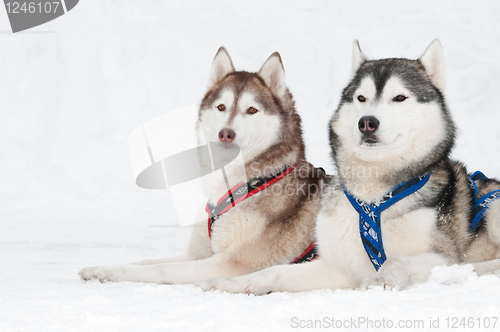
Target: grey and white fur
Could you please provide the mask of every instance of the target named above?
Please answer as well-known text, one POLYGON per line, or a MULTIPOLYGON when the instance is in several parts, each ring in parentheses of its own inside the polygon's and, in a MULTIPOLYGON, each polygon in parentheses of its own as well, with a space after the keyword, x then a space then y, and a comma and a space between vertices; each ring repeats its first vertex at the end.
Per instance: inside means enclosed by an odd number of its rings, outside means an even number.
MULTIPOLYGON (((470 175, 462 164, 449 158, 455 139, 455 127, 444 98, 444 57, 440 42, 436 38, 418 60, 396 59, 368 60, 361 50, 357 41, 354 42, 352 77, 349 84, 343 91, 341 101, 329 125, 332 154, 338 173, 339 180, 352 195, 368 203, 379 200, 395 186, 412 178, 430 173, 430 178, 426 185, 416 192, 393 205, 381 213, 381 232, 387 260, 377 272, 373 266, 362 244, 359 232, 359 216, 346 197, 338 181, 332 181, 325 187, 316 224, 316 232, 320 258, 312 262, 296 266, 275 266, 259 272, 231 279, 209 279, 197 284, 205 290, 218 289, 234 293, 264 294, 277 291, 297 292, 323 288, 338 289, 370 288, 376 286, 401 289, 426 280, 434 267, 441 265, 473 263, 477 274, 496 273, 500 272, 500 199, 493 202, 486 212, 484 221, 474 233, 469 231, 474 195, 468 181, 470 175)), ((479 196, 500 188, 500 183, 493 179, 478 181, 479 196)))

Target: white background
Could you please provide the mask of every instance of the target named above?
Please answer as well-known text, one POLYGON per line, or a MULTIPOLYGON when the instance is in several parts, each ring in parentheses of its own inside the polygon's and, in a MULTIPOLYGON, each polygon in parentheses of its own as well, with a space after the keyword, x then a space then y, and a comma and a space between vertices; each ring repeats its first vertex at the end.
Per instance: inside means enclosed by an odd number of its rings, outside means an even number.
POLYGON ((433 39, 439 36, 446 54, 446 99, 460 130, 453 156, 469 165, 471 171, 481 169, 486 175, 500 177, 500 58, 500 1, 277 1, 179 1, 83 0, 63 17, 25 32, 12 35, 5 10, 0 9, 0 331, 154 331, 279 330, 291 328, 291 318, 306 319, 365 317, 375 319, 423 319, 429 329, 429 317, 440 318, 441 329, 446 327, 445 317, 479 317, 500 315, 500 278, 493 276, 477 278, 469 266, 436 269, 429 282, 401 292, 367 291, 317 291, 299 294, 279 293, 261 297, 203 292, 193 287, 126 283, 83 283, 76 274, 84 266, 118 263, 179 254, 186 245, 190 229, 179 229, 167 191, 148 191, 135 186, 128 155, 127 140, 129 133, 143 122, 164 112, 201 101, 211 62, 219 46, 226 46, 237 69, 256 71, 273 51, 281 52, 289 85, 303 120, 308 160, 333 172, 327 138, 327 123, 338 103, 341 91, 349 80, 352 40, 357 38, 369 58, 396 57, 418 58, 433 39))

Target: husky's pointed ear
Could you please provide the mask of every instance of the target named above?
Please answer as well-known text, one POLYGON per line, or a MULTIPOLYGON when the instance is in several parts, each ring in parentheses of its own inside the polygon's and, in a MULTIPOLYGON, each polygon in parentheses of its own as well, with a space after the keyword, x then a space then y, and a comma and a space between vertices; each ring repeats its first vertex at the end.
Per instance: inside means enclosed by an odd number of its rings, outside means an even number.
POLYGON ((359 68, 364 62, 368 60, 368 59, 362 51, 359 44, 358 40, 354 40, 353 44, 352 63, 352 68, 351 77, 355 77, 354 76, 359 68))
POLYGON ((210 90, 213 86, 219 82, 228 74, 235 71, 232 61, 225 47, 221 46, 218 51, 213 60, 207 85, 207 88, 210 90))
POLYGON ((266 61, 261 68, 258 74, 264 81, 274 94, 279 97, 284 97, 286 90, 285 79, 285 75, 284 68, 282 63, 281 58, 278 52, 274 52, 266 61))
POLYGON ((444 67, 444 53, 441 46, 439 39, 434 39, 431 43, 427 48, 423 55, 418 59, 423 65, 432 82, 436 87, 442 91, 444 91, 445 86, 444 67))

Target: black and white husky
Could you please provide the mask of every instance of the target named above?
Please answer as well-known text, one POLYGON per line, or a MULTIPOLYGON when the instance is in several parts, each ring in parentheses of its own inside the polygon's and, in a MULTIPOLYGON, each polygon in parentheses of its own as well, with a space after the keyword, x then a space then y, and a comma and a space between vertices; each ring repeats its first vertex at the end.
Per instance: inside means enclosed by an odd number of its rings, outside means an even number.
POLYGON ((313 262, 292 266, 277 266, 252 274, 231 279, 211 279, 198 283, 204 290, 217 289, 226 291, 264 294, 273 291, 303 291, 315 289, 366 288, 377 286, 401 288, 426 280, 432 268, 439 265, 462 263, 473 263, 478 274, 500 272, 500 198, 500 183, 479 173, 469 174, 463 165, 449 158, 455 136, 455 127, 444 100, 444 59, 440 41, 434 40, 419 60, 397 59, 368 60, 359 47, 358 41, 354 41, 352 79, 343 92, 340 104, 330 123, 330 140, 334 162, 338 170, 339 182, 331 182, 325 187, 316 228, 320 258, 313 262))
POLYGON ((226 49, 221 47, 215 57, 211 68, 207 91, 200 105, 199 118, 204 136, 210 142, 216 142, 229 149, 235 144, 240 148, 245 162, 243 172, 237 168, 226 167, 226 175, 235 183, 241 183, 229 191, 225 181, 205 181, 208 203, 198 220, 208 220, 194 228, 187 252, 181 256, 164 259, 143 261, 131 264, 84 268, 78 274, 85 280, 97 279, 101 281, 127 281, 186 284, 196 282, 208 277, 233 277, 254 272, 278 264, 295 263, 313 260, 316 256, 314 237, 314 227, 316 216, 320 208, 321 189, 325 181, 325 174, 306 162, 299 115, 295 111, 293 99, 286 86, 283 66, 279 53, 272 54, 257 73, 235 70, 226 49))

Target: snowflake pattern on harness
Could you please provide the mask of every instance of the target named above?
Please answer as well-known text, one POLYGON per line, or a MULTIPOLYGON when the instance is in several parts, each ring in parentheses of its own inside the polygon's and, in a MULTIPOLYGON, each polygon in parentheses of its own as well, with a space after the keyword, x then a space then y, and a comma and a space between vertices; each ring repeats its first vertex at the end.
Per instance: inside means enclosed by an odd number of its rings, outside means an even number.
POLYGON ((359 226, 362 243, 368 256, 374 267, 378 270, 386 260, 386 258, 382 242, 381 227, 381 213, 388 208, 400 200, 417 191, 427 183, 431 175, 427 174, 410 180, 399 185, 389 192, 384 195, 379 199, 370 204, 362 200, 351 195, 341 183, 341 186, 347 198, 359 215, 359 226))
POLYGON ((373 206, 378 207, 382 204, 389 200, 390 199, 394 197, 393 194, 393 192, 392 191, 385 194, 384 195, 381 199, 377 200, 372 203, 373 206))
POLYGON ((496 190, 488 193, 478 198, 478 188, 475 180, 489 180, 481 171, 475 171, 469 178, 472 187, 473 193, 474 202, 474 206, 471 212, 470 223, 469 228, 470 232, 474 232, 480 228, 483 224, 484 215, 491 203, 500 197, 500 190, 496 190))
POLYGON ((247 192, 248 191, 248 187, 242 187, 244 188, 239 188, 235 193, 235 195, 241 195, 247 192))
POLYGON ((374 221, 376 222, 376 215, 373 210, 368 203, 356 198, 356 201, 366 214, 369 217, 374 221))
POLYGON ((251 186, 256 186, 259 182, 258 178, 257 180, 254 180, 251 182, 250 183, 251 186))
POLYGON ((483 201, 479 206, 485 208, 486 206, 487 208, 489 204, 497 198, 500 197, 500 191, 496 191, 498 192, 495 192, 483 201))

